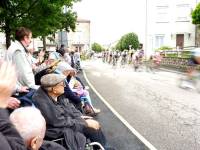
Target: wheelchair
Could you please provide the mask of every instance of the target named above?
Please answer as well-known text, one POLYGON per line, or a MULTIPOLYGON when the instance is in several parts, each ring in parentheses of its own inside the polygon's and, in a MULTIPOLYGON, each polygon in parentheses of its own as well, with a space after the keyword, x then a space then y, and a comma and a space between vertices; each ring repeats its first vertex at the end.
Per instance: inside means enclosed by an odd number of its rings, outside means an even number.
MULTIPOLYGON (((98 142, 90 142, 90 141, 88 138, 85 146, 85 149, 83 150, 96 150, 98 147, 98 150, 105 150, 103 146, 98 142)), ((52 141, 57 143, 65 147, 65 145, 64 138, 60 138, 58 139, 52 140, 52 141)))

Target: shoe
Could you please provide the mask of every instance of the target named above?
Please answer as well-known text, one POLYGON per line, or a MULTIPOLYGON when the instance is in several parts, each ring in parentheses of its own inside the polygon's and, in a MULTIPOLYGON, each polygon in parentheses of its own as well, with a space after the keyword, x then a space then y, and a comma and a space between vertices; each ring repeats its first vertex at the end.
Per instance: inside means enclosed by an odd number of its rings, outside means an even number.
POLYGON ((101 112, 101 110, 96 108, 93 108, 94 112, 97 114, 101 112))
POLYGON ((183 81, 180 86, 182 88, 187 89, 191 89, 195 90, 196 89, 193 83, 188 81, 183 81))
POLYGON ((87 86, 85 86, 85 90, 89 90, 89 87, 87 86))

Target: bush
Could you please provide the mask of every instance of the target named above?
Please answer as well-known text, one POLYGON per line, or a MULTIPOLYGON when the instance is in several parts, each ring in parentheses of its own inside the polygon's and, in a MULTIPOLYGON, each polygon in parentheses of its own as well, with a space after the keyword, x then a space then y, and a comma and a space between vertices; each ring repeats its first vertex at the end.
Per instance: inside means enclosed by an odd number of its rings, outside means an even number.
POLYGON ((171 50, 174 49, 168 46, 163 46, 157 49, 158 50, 171 50))

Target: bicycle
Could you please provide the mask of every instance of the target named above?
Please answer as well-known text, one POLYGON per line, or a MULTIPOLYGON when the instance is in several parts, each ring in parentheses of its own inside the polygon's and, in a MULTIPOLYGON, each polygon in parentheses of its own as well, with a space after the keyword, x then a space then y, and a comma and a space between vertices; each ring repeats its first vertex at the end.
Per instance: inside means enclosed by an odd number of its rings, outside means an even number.
POLYGON ((179 79, 178 87, 179 86, 181 88, 185 89, 189 89, 196 90, 199 94, 200 92, 200 74, 198 71, 197 74, 196 72, 190 80, 188 77, 183 77, 179 79))

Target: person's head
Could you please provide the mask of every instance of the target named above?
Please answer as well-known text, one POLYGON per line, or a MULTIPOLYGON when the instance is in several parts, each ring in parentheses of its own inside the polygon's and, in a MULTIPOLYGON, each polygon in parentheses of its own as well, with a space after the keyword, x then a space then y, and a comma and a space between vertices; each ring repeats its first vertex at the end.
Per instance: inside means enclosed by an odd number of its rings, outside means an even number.
POLYGON ((44 57, 45 53, 45 50, 43 49, 39 51, 38 56, 40 57, 44 57))
POLYGON ((60 72, 67 77, 68 75, 73 76, 76 74, 76 70, 69 65, 69 64, 65 62, 61 62, 59 63, 58 64, 56 69, 59 73, 60 72))
POLYGON ((23 27, 21 27, 16 30, 15 39, 19 41, 26 47, 28 47, 30 45, 32 37, 32 33, 30 29, 23 27))
POLYGON ((10 118, 10 119, 13 124, 16 128, 19 133, 24 140, 25 143, 27 147, 28 148, 32 150, 38 150, 42 144, 46 129, 46 123, 44 118, 41 113, 37 108, 33 107, 23 107, 21 108, 16 109, 11 113, 10 118))
POLYGON ((56 52, 60 53, 61 56, 64 56, 65 52, 65 50, 64 49, 60 49, 56 52))
POLYGON ((74 55, 74 51, 70 51, 72 52, 69 54, 74 55))
POLYGON ((59 74, 46 74, 48 75, 44 75, 41 79, 41 87, 47 91, 48 95, 52 96, 53 97, 57 97, 63 94, 64 92, 65 82, 65 78, 67 78, 63 75, 59 74))

